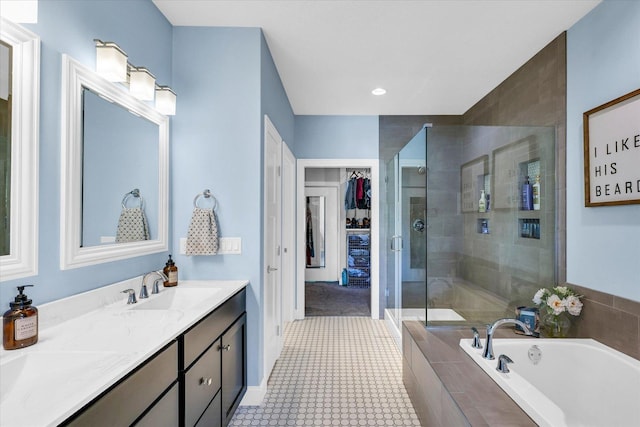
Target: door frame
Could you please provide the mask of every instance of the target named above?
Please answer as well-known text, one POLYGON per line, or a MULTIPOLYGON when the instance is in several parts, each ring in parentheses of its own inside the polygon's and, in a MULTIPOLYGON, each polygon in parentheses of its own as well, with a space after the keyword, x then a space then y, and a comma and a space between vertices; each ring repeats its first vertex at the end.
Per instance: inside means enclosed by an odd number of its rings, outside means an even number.
MULTIPOLYGON (((335 247, 333 251, 333 256, 335 256, 335 265, 330 265, 326 253, 332 252, 329 246, 330 250, 325 252, 325 267, 327 270, 332 267, 334 275, 331 280, 326 281, 340 281, 341 267, 341 258, 340 243, 342 236, 340 233, 333 233, 334 230, 339 230, 340 222, 340 213, 339 209, 340 203, 340 186, 313 182, 305 182, 305 199, 310 190, 326 189, 335 194, 334 200, 330 201, 328 196, 325 207, 325 249, 328 245, 329 239, 329 235, 333 234, 333 239, 335 239, 335 247), (329 218, 331 215, 335 221, 335 227, 329 226, 329 218), (333 211, 329 209, 331 202, 335 203, 333 211)), ((309 272, 311 276, 318 275, 315 269, 310 269, 305 266, 305 282, 307 281, 309 272)), ((325 281, 318 278, 312 277, 310 281, 325 281)))
POLYGON ((371 222, 373 226, 371 230, 370 250, 371 258, 371 318, 376 319, 381 319, 379 289, 379 247, 380 219, 379 210, 380 202, 379 163, 379 159, 297 159, 297 184, 296 239, 297 243, 296 260, 297 277, 296 284, 296 303, 294 312, 296 319, 304 319, 305 315, 305 215, 305 169, 310 168, 338 168, 371 169, 371 189, 372 193, 371 202, 371 222))
POLYGON ((296 159, 285 141, 282 147, 282 211, 282 275, 282 325, 285 331, 288 324, 294 320, 296 269, 296 255, 295 250, 296 244, 295 229, 296 207, 296 159))
POLYGON ((263 261, 262 265, 263 279, 262 299, 263 303, 262 311, 263 349, 263 370, 264 378, 268 378, 283 348, 282 307, 282 258, 281 254, 282 242, 282 177, 281 173, 282 165, 282 149, 284 142, 277 129, 268 116, 264 115, 263 163, 264 167, 263 176, 263 220, 262 218, 264 236, 263 243, 263 261), (274 188, 276 193, 275 214, 277 226, 274 234, 275 246, 270 248, 266 229, 270 227, 267 207, 269 194, 269 173, 275 173, 267 168, 268 147, 270 134, 274 137, 276 145, 274 152, 277 157, 274 188), (269 307, 270 300, 268 294, 270 290, 268 284, 270 276, 275 279, 275 288, 271 290, 274 294, 273 303, 276 307, 269 307), (271 324, 268 320, 268 311, 273 311, 275 324, 271 324), (268 329, 275 326, 275 331, 268 329), (269 273, 269 266, 273 269, 269 273), (269 259, 272 254, 274 259, 269 259))

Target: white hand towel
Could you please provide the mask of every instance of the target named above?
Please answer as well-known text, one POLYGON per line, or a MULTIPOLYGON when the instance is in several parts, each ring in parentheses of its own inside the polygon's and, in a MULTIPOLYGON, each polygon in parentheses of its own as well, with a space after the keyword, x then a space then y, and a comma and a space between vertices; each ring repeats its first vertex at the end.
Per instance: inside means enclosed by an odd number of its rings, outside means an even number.
POLYGON ((192 216, 188 231, 186 250, 186 255, 213 255, 217 254, 219 246, 217 219, 213 209, 206 209, 195 207, 192 216))
POLYGON ((137 241, 148 240, 150 238, 147 220, 144 212, 141 207, 135 207, 133 208, 124 208, 122 209, 118 223, 116 238, 116 242, 120 243, 137 241))

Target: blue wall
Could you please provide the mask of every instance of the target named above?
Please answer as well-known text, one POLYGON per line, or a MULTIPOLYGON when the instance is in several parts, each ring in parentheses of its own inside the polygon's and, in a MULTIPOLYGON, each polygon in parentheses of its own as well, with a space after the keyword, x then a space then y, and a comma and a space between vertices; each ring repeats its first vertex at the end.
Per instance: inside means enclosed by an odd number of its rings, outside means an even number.
POLYGON ((247 302, 248 322, 248 385, 259 385, 262 379, 262 288, 262 188, 263 116, 267 113, 287 143, 294 145, 294 116, 260 29, 256 28, 213 28, 175 27, 174 32, 174 87, 179 97, 178 112, 173 121, 172 146, 171 209, 173 213, 173 252, 183 279, 248 279, 250 283, 247 302), (193 197, 206 188, 210 189, 218 201, 217 214, 221 236, 242 238, 242 255, 188 256, 178 254, 179 239, 186 236, 193 207, 193 197))
POLYGON ((638 255, 640 251, 640 205, 617 206, 584 208, 583 139, 582 116, 584 112, 632 91, 640 88, 640 2, 616 0, 603 2, 568 31, 567 38, 567 281, 579 285, 635 300, 640 302, 640 285, 638 269, 638 255))
POLYGON ((295 144, 294 155, 299 159, 377 159, 379 155, 379 147, 378 116, 296 116, 295 127, 295 144))
POLYGON ((3 312, 9 308, 8 303, 16 294, 15 287, 22 284, 35 284, 28 294, 36 305, 65 297, 136 276, 164 265, 166 253, 158 254, 64 271, 60 271, 60 175, 61 131, 61 56, 64 52, 93 70, 95 66, 95 38, 117 42, 127 53, 132 64, 148 66, 162 84, 171 84, 171 50, 172 26, 149 0, 113 1, 73 1, 39 1, 38 23, 24 26, 41 37, 41 66, 39 166, 39 236, 38 276, 4 282, 0 284, 0 306, 3 312))
MULTIPOLYGON (((261 100, 262 116, 268 115, 271 121, 275 126, 284 141, 294 153, 296 144, 294 135, 296 119, 272 57, 263 34, 261 34, 261 100)), ((262 120, 262 138, 264 133, 264 120, 262 120)))

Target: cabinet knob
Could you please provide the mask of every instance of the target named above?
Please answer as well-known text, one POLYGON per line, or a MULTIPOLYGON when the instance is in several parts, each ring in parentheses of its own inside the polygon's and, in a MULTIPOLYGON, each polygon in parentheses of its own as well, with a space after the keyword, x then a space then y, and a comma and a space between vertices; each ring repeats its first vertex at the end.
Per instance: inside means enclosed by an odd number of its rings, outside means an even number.
POLYGON ((202 377, 199 381, 199 385, 204 386, 204 385, 209 386, 212 384, 212 378, 208 378, 202 377))
POLYGON ((232 345, 228 344, 224 346, 220 346, 220 350, 222 350, 229 351, 231 347, 231 346, 232 345))

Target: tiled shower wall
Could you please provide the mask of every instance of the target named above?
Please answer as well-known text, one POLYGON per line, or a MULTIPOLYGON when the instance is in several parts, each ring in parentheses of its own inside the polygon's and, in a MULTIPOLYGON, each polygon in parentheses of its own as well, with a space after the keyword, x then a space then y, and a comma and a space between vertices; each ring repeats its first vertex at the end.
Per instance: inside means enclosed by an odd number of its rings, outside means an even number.
MULTIPOLYGON (((533 295, 540 286, 547 286, 554 283, 555 269, 554 249, 555 243, 555 175, 554 130, 548 127, 494 126, 468 126, 464 128, 462 158, 463 164, 486 155, 490 186, 486 194, 491 194, 491 209, 488 213, 463 212, 463 243, 457 276, 483 288, 492 294, 502 296, 509 307, 506 312, 498 315, 511 315, 516 306, 529 304, 533 295), (536 211, 520 211, 520 182, 524 181, 522 166, 535 159, 540 166, 541 182, 541 209, 536 211), (521 219, 539 219, 541 233, 539 239, 521 237, 521 219), (488 233, 483 233, 478 228, 478 221, 484 219, 488 221, 488 233)), ((477 199, 480 191, 473 195, 477 199)))

